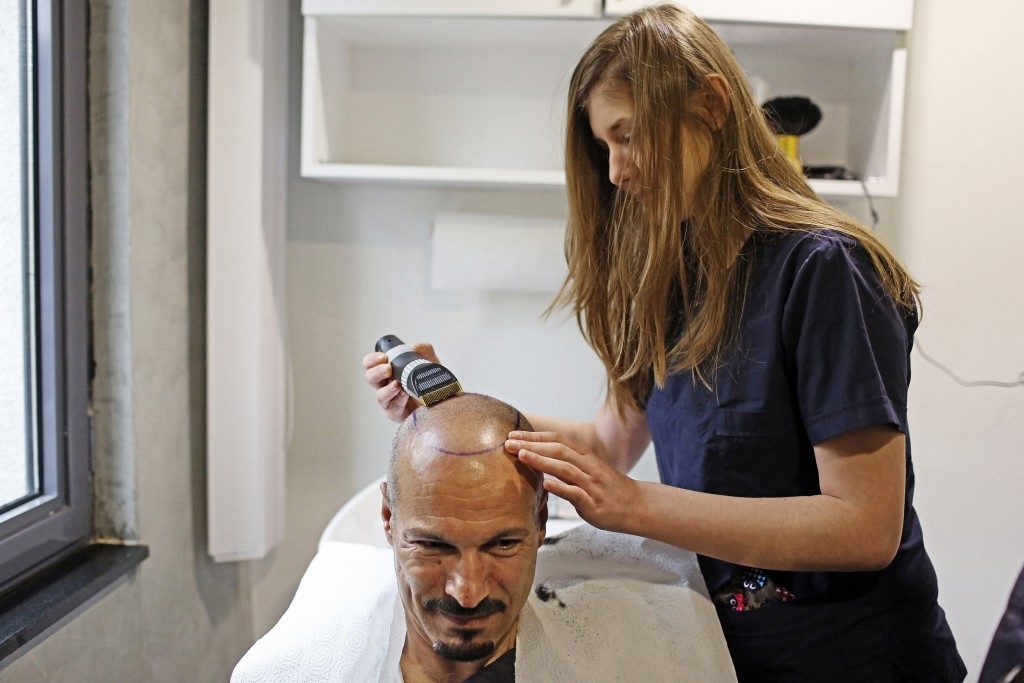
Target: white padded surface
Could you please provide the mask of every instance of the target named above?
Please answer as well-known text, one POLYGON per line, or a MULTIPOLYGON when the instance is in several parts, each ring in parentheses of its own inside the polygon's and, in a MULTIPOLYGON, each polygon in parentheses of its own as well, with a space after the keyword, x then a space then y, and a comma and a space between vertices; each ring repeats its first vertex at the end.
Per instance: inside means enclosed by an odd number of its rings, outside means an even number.
POLYGON ((403 625, 401 639, 404 643, 404 617, 394 575, 393 553, 390 549, 348 543, 329 543, 322 546, 308 568, 288 609, 276 625, 254 645, 236 666, 231 678, 232 683, 285 683, 402 680, 382 677, 387 659, 387 646, 393 639, 390 626, 397 622, 403 625))

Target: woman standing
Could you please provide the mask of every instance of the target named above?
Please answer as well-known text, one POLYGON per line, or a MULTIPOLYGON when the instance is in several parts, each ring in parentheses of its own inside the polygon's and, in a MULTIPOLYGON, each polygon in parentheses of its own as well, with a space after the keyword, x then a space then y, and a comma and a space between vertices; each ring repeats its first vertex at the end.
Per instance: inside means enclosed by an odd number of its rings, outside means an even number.
MULTIPOLYGON (((966 673, 938 600, 936 578, 912 503, 914 485, 906 411, 912 337, 917 324, 917 283, 871 232, 819 199, 781 153, 733 54, 705 22, 678 6, 660 5, 623 17, 594 40, 575 69, 569 89, 566 160, 569 219, 566 243, 569 275, 555 303, 570 307, 607 372, 608 400, 591 422, 527 415, 538 432, 512 432, 505 447, 524 463, 549 475, 544 487, 571 502, 593 526, 660 540, 696 552, 741 680, 960 681, 966 673), (626 476, 653 438, 662 483, 639 482, 626 476)), ((379 402, 392 419, 404 419, 416 403, 401 391, 379 353, 363 360, 379 402)))

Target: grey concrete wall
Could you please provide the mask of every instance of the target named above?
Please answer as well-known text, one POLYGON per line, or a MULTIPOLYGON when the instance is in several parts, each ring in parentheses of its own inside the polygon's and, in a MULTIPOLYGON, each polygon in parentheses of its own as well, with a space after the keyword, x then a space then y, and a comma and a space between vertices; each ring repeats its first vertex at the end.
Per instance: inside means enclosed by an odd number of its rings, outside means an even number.
POLYGON ((246 564, 213 565, 206 553, 203 381, 205 177, 204 131, 206 3, 196 0, 92 0, 91 9, 92 174, 95 288, 97 450, 100 533, 137 537, 152 553, 132 578, 0 672, 1 681, 224 681, 253 639, 249 570, 246 564))

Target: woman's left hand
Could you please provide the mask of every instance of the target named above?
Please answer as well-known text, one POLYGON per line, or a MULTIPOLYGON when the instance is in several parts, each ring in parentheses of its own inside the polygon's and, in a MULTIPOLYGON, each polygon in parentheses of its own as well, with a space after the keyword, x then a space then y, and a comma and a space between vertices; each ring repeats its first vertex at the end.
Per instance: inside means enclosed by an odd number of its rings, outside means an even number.
POLYGON ((620 472, 592 453, 587 453, 567 443, 556 432, 529 432, 513 431, 505 444, 506 451, 519 457, 520 461, 531 468, 545 474, 544 489, 570 502, 584 520, 596 527, 607 530, 630 533, 631 521, 638 511, 641 503, 640 483, 620 472))

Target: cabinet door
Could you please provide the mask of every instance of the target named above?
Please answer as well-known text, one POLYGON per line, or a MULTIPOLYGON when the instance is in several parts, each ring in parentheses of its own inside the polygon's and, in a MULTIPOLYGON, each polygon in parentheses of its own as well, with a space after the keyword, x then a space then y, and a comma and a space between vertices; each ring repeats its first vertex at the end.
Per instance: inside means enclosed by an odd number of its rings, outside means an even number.
POLYGON ((602 0, 303 0, 302 11, 304 15, 372 15, 441 16, 508 16, 531 17, 561 16, 566 17, 601 17, 602 0))
MULTIPOLYGON (((767 23, 887 29, 894 30, 909 30, 912 24, 913 0, 686 0, 677 4, 689 8, 707 21, 767 23)), ((654 0, 605 0, 605 14, 611 16, 622 15, 647 5, 655 4, 654 0)))

